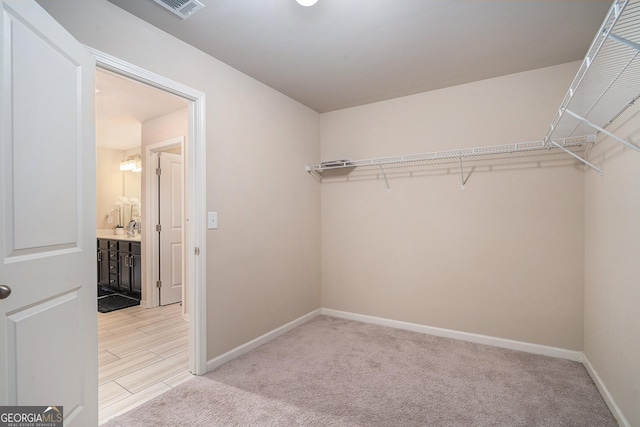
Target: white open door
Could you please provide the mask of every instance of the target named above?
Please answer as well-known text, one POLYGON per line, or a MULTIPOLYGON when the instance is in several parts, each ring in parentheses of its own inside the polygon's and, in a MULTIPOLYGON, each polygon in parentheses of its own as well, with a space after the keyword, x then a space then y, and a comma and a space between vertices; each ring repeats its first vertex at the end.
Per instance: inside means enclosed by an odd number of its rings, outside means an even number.
POLYGON ((0 29, 3 51, 1 57, 0 118, 0 295, 0 406, 63 406, 65 426, 97 426, 97 329, 96 296, 94 76, 95 64, 93 56, 33 0, 0 0, 3 14, 0 29))
POLYGON ((182 155, 164 152, 158 152, 160 173, 158 177, 159 223, 161 227, 160 236, 160 279, 161 283, 160 292, 160 305, 167 305, 182 301, 183 289, 183 221, 184 189, 182 155))

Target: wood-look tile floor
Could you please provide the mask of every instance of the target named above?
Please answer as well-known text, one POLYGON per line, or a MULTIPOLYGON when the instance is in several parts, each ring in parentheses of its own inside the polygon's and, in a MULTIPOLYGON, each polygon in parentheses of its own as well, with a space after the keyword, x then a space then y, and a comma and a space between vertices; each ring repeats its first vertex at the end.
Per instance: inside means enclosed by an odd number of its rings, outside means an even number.
POLYGON ((188 372, 188 322, 182 319, 180 304, 148 309, 138 306, 107 313, 98 313, 99 417, 100 424, 145 402, 169 390, 193 376, 188 372))

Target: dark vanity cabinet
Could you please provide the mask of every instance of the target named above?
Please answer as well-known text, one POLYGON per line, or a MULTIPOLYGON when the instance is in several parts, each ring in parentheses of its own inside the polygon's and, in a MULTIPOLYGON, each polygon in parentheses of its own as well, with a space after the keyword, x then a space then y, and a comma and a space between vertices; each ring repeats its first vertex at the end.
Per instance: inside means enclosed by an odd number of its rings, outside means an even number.
POLYGON ((108 286, 109 289, 133 297, 140 298, 141 290, 141 242, 106 239, 98 239, 97 249, 98 269, 98 286, 108 286))
POLYGON ((108 286, 110 273, 109 272, 109 251, 108 249, 109 241, 104 239, 98 239, 97 244, 97 282, 99 286, 108 286))
POLYGON ((119 289, 127 291, 141 293, 141 242, 126 242, 120 241, 118 253, 119 261, 119 289))

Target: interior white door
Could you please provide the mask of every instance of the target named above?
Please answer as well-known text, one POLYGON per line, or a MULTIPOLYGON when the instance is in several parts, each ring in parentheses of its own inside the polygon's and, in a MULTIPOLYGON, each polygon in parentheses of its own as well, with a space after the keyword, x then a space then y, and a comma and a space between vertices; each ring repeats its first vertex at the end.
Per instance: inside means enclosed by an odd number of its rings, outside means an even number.
POLYGON ((159 222, 161 226, 160 237, 160 279, 162 283, 160 290, 160 305, 167 305, 182 301, 183 277, 183 220, 184 192, 182 156, 177 154, 161 152, 158 153, 160 161, 159 190, 159 222))
POLYGON ((97 426, 97 349, 95 199, 95 152, 94 85, 95 61, 92 55, 33 0, 0 0, 3 12, 0 33, 3 49, 1 56, 0 115, 0 283, 12 292, 0 301, 0 405, 63 406, 65 426, 97 426))

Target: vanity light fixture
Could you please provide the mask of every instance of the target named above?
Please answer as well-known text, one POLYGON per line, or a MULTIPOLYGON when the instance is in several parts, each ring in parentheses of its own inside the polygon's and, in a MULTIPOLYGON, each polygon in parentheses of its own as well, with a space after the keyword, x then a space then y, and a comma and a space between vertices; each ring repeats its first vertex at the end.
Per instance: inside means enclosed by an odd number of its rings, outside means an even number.
POLYGON ((298 4, 299 4, 306 7, 312 6, 317 3, 318 0, 296 0, 298 4))
POLYGON ((130 160, 122 160, 120 164, 120 171, 129 171, 133 169, 133 165, 130 160))
POLYGON ((139 155, 129 156, 128 158, 120 162, 120 170, 123 171, 141 172, 142 170, 141 163, 141 159, 139 155))
POLYGON ((142 171, 141 159, 138 155, 137 158, 135 161, 134 167, 132 170, 132 172, 134 172, 138 173, 142 171))

